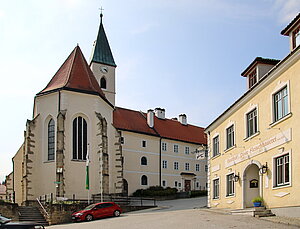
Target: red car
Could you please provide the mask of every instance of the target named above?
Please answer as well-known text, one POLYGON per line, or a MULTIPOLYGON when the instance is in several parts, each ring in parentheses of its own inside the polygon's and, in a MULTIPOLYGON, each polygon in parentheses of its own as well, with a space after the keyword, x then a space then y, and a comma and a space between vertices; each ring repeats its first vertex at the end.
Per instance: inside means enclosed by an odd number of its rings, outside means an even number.
POLYGON ((72 214, 72 221, 76 221, 74 222, 81 221, 90 221, 94 219, 111 216, 119 217, 122 212, 122 208, 121 210, 120 206, 113 202, 104 202, 102 203, 98 203, 87 206, 84 210, 79 211, 72 214))

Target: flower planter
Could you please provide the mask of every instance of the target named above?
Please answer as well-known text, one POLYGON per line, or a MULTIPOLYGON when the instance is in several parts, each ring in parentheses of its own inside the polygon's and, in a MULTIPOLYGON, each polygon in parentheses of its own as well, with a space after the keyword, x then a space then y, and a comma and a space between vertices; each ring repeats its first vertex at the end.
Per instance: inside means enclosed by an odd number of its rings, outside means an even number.
POLYGON ((261 202, 253 202, 254 207, 261 207, 261 202))

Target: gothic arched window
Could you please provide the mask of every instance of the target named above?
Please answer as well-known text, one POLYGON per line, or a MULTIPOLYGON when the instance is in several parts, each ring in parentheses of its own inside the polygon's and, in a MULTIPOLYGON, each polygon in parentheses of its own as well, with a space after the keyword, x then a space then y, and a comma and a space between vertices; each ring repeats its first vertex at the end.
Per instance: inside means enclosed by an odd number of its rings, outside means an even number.
POLYGON ((73 120, 73 159, 76 160, 86 160, 87 148, 87 123, 85 119, 83 117, 79 116, 73 120))
POLYGON ((55 153, 55 123, 53 119, 49 119, 51 120, 48 123, 48 160, 51 161, 49 160, 54 160, 55 156, 54 151, 55 153))
POLYGON ((148 185, 148 179, 146 175, 143 175, 141 178, 141 185, 148 185))
POLYGON ((141 159, 141 165, 147 165, 147 158, 143 156, 141 159))
POLYGON ((102 77, 100 81, 100 87, 104 89, 106 89, 106 81, 105 77, 102 77))

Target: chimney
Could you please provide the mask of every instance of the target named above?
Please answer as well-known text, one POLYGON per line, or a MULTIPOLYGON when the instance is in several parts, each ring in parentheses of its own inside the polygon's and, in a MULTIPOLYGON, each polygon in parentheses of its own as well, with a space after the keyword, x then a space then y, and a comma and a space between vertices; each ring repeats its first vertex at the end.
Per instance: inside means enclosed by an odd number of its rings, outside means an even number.
POLYGON ((183 125, 187 125, 187 118, 186 114, 180 114, 179 117, 179 122, 183 125))
POLYGON ((160 119, 165 119, 165 109, 161 108, 155 108, 155 113, 156 117, 158 117, 160 119))
POLYGON ((147 123, 150 128, 153 128, 154 126, 154 111, 150 109, 147 111, 147 123))

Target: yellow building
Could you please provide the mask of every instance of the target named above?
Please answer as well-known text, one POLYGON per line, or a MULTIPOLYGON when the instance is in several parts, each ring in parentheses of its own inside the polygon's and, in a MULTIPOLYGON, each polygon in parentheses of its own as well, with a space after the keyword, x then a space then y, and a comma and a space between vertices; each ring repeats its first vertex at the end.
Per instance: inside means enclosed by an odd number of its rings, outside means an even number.
POLYGON ((252 199, 258 196, 263 197, 265 206, 278 215, 285 213, 290 216, 299 213, 300 199, 298 192, 300 188, 300 182, 298 170, 300 163, 298 138, 300 134, 300 85, 299 81, 300 71, 300 51, 299 47, 300 41, 300 13, 280 34, 290 37, 291 51, 282 61, 258 57, 250 64, 242 74, 247 80, 248 90, 222 114, 207 127, 205 131, 208 135, 209 156, 208 169, 208 206, 214 208, 242 209, 253 206, 252 199))

